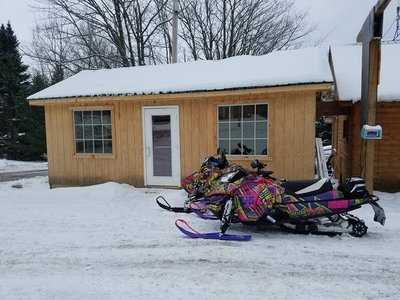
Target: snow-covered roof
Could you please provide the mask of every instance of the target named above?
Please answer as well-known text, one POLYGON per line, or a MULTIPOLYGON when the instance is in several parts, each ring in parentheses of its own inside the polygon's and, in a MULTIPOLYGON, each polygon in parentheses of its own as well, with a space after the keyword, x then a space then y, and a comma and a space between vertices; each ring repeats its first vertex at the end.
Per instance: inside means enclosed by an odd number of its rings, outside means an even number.
MULTIPOLYGON (((349 46, 332 47, 333 64, 336 78, 339 99, 345 101, 359 101, 361 98, 361 85, 362 63, 362 49, 361 45, 353 45, 349 46)), ((381 64, 380 83, 378 90, 378 95, 379 101, 400 101, 400 44, 382 44, 381 64)))
POLYGON ((29 97, 28 99, 49 99, 71 97, 113 95, 136 95, 220 90, 242 88, 262 87, 333 82, 333 78, 329 65, 327 48, 306 48, 297 50, 278 51, 262 56, 239 56, 217 61, 200 61, 184 63, 134 67, 82 71, 75 75, 29 97))

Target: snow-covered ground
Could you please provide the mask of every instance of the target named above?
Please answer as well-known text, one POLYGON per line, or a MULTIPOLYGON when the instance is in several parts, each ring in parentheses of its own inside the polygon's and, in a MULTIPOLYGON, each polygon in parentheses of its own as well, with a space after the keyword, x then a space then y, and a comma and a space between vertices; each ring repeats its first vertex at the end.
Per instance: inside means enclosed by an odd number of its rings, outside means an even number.
MULTIPOLYGON (((220 241, 192 240, 183 237, 174 226, 174 220, 181 216, 161 210, 154 204, 154 196, 162 194, 178 203, 186 195, 181 191, 136 189, 130 186, 111 183, 88 187, 49 190, 45 176, 21 181, 23 189, 11 188, 12 183, 0 183, 0 299, 223 299, 400 299, 400 194, 378 194, 384 199, 380 202, 387 212, 387 225, 383 227, 372 222, 372 210, 369 206, 359 210, 358 215, 364 216, 369 228, 369 234, 361 239, 346 235, 339 237, 293 235, 276 231, 259 232, 252 230, 253 240, 245 243, 220 241)), ((218 222, 200 220, 194 216, 184 215, 195 227, 206 232, 218 229, 218 222)), ((252 229, 236 225, 232 232, 244 232, 252 229)))
POLYGON ((34 170, 44 170, 48 168, 48 163, 46 162, 36 162, 16 161, 12 160, 0 159, 0 173, 7 172, 29 171, 34 170))

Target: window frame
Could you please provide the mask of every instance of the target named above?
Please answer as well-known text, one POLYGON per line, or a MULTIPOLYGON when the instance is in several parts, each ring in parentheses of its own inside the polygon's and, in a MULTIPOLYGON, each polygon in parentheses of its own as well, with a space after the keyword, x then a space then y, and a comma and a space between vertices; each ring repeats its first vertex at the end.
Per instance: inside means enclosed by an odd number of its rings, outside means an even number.
MULTIPOLYGON (((266 143, 267 153, 266 155, 260 154, 233 154, 227 153, 226 156, 233 160, 237 159, 244 160, 252 160, 258 158, 264 160, 271 160, 270 157, 270 104, 267 102, 250 102, 248 103, 242 102, 238 103, 222 104, 217 105, 216 112, 216 124, 217 150, 219 147, 219 123, 220 125, 219 116, 219 107, 223 107, 242 106, 240 107, 249 106, 254 106, 255 110, 254 109, 254 114, 256 114, 256 105, 267 105, 267 120, 266 118, 267 134, 266 143)), ((252 121, 243 121, 243 115, 242 113, 241 125, 245 122, 253 122, 255 126, 257 122, 256 120, 252 121)), ((255 142, 257 139, 264 140, 263 138, 256 138, 256 134, 253 139, 255 142)), ((224 140, 228 140, 230 145, 231 138, 229 132, 229 138, 224 140)), ((243 141, 243 125, 242 127, 242 143, 243 141)), ((232 122, 230 121, 224 123, 230 124, 232 122)), ((243 107, 242 110, 243 113, 243 107)))
POLYGON ((114 112, 112 106, 86 106, 84 107, 71 107, 72 121, 73 143, 73 153, 75 158, 106 158, 115 159, 115 139, 114 112), (76 143, 75 118, 75 111, 82 111, 80 112, 89 111, 110 111, 111 117, 110 115, 111 121, 111 133, 112 153, 78 153, 76 150, 76 143))

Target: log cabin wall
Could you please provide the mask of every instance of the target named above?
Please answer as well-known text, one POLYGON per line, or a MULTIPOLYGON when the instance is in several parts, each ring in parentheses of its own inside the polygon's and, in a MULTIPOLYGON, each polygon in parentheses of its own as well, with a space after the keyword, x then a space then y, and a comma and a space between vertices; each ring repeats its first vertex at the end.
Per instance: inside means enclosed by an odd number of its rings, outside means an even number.
MULTIPOLYGON (((268 169, 275 171, 276 176, 291 179, 311 179, 314 175, 314 156, 316 101, 316 89, 304 90, 294 89, 289 91, 257 93, 244 92, 227 94, 210 92, 208 97, 200 96, 175 97, 170 95, 166 100, 160 97, 120 97, 117 101, 115 97, 81 98, 79 100, 53 101, 43 102, 45 108, 49 171, 49 181, 51 186, 89 185, 108 181, 125 182, 141 188, 144 184, 144 173, 142 107, 147 106, 179 105, 180 125, 181 175, 186 176, 199 168, 203 159, 207 156, 217 154, 217 105, 267 103, 269 108, 268 156, 257 157, 268 164, 268 169), (90 155, 86 156, 75 155, 73 120, 73 108, 107 107, 112 109, 113 135, 113 155, 109 156, 90 155)), ((248 167, 253 157, 241 156, 239 157, 228 157, 230 161, 248 167)))
MULTIPOLYGON (((400 117, 400 102, 379 102, 377 108, 377 123, 383 126, 383 139, 376 141, 375 156, 374 183, 376 189, 391 191, 400 191, 400 117)), ((361 173, 360 160, 360 148, 361 144, 360 133, 360 105, 358 104, 353 105, 352 120, 352 133, 353 137, 352 152, 352 158, 350 163, 352 167, 352 174, 358 177, 361 173)))

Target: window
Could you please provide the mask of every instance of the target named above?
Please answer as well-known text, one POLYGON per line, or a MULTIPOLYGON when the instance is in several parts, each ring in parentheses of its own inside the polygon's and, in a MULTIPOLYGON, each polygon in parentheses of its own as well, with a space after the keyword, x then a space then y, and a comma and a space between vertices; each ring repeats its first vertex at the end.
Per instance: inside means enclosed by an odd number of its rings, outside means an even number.
POLYGON ((83 110, 85 111, 74 111, 75 142, 75 147, 76 153, 97 154, 112 154, 112 131, 111 110, 97 110, 89 111, 83 110))
POLYGON ((220 150, 231 155, 267 155, 268 125, 268 104, 256 104, 254 105, 245 105, 223 106, 218 107, 218 146, 220 150))

